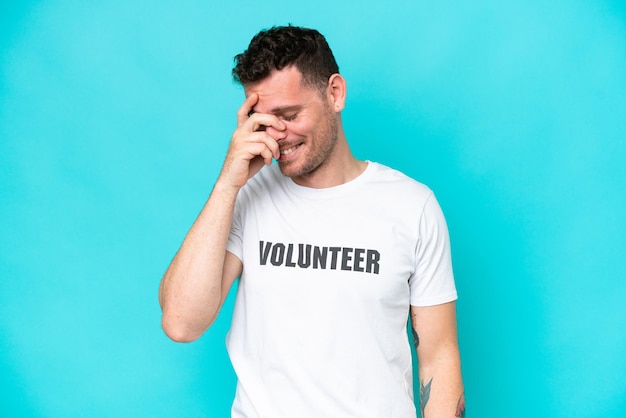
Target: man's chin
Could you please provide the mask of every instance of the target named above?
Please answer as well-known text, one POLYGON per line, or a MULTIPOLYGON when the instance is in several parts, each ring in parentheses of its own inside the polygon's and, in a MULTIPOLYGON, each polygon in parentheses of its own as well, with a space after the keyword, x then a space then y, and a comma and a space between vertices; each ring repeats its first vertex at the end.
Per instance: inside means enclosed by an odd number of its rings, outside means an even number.
POLYGON ((288 162, 280 161, 281 160, 277 161, 280 170, 283 175, 288 177, 292 177, 297 174, 294 169, 293 165, 288 162))
POLYGON ((279 159, 278 164, 279 168, 282 174, 287 177, 294 178, 307 174, 301 167, 297 167, 293 162, 289 161, 280 161, 279 159))

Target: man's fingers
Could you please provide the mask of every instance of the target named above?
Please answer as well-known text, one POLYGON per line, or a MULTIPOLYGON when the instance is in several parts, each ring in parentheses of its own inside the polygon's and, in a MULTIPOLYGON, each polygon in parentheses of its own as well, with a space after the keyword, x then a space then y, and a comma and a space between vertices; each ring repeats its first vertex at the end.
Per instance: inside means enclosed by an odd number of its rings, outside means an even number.
POLYGON ((241 150, 243 159, 249 160, 249 163, 260 157, 267 165, 271 165, 272 160, 275 156, 275 154, 265 143, 261 142, 256 142, 254 143, 250 143, 246 148, 241 150))
POLYGON ((261 155, 266 165, 271 165, 272 163, 273 154, 271 150, 267 147, 262 150, 261 155))
POLYGON ((259 99, 258 94, 252 92, 246 99, 240 108, 237 114, 238 122, 238 127, 241 128, 245 123, 252 124, 246 128, 252 131, 264 131, 266 127, 270 126, 281 131, 287 128, 285 125, 279 118, 274 115, 261 113, 254 113, 252 108, 257 104, 259 99))
POLYGON ((254 107, 258 105, 259 97, 257 93, 252 93, 244 101, 237 113, 238 126, 233 135, 222 173, 235 187, 242 187, 248 179, 256 174, 264 164, 271 165, 273 159, 280 159, 280 149, 277 141, 286 135, 287 126, 275 115, 254 112, 254 107))
POLYGON ((251 131, 265 131, 267 127, 271 127, 279 131, 283 131, 286 127, 282 121, 277 117, 273 115, 267 114, 256 113, 250 117, 248 123, 252 124, 251 131))
POLYGON ((238 111, 237 115, 238 121, 238 126, 242 126, 249 118, 252 111, 254 107, 258 101, 258 94, 252 92, 246 99, 238 111))
POLYGON ((279 159, 280 153, 280 149, 277 141, 265 132, 260 131, 252 133, 247 139, 247 143, 256 145, 252 149, 256 150, 257 155, 261 153, 262 150, 267 150, 267 153, 262 156, 267 160, 268 156, 271 164, 271 158, 279 159))

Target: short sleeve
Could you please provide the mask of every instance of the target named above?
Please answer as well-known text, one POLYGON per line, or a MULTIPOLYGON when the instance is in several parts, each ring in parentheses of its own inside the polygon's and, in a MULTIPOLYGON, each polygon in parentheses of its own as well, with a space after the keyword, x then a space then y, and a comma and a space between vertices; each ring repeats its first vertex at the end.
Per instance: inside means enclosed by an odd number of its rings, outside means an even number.
POLYGON ((415 268, 414 273, 409 280, 411 305, 418 306, 430 306, 449 302, 457 299, 457 295, 452 268, 450 244, 448 229, 443 213, 434 195, 431 193, 425 203, 419 222, 419 236, 415 256, 415 268))

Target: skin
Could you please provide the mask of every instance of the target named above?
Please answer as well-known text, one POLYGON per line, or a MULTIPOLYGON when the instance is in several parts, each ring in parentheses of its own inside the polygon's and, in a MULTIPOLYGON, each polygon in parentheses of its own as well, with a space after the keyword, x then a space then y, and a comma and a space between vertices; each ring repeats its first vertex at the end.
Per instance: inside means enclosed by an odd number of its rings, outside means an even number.
POLYGON ((419 344, 416 349, 419 361, 420 403, 423 418, 450 417, 463 416, 465 410, 464 391, 461 373, 460 358, 457 334, 456 311, 456 302, 451 302, 443 304, 425 307, 411 306, 411 319, 414 334, 419 335, 419 344))
POLYGON ((238 112, 238 128, 233 135, 233 140, 222 173, 227 181, 239 188, 265 164, 270 165, 273 158, 278 160, 281 171, 300 185, 315 188, 332 187, 354 179, 365 169, 366 163, 355 159, 350 151, 339 116, 345 105, 346 83, 340 74, 331 75, 326 89, 321 93, 318 88, 302 84, 300 72, 293 66, 279 71, 275 71, 266 79, 244 87, 246 100, 238 112), (279 154, 289 150, 288 154, 279 154))
MULTIPOLYGON (((277 159, 282 173, 300 184, 312 184, 307 178, 314 172, 326 170, 339 155, 342 150, 336 149, 339 138, 339 120, 335 112, 340 106, 334 100, 334 96, 324 97, 317 91, 302 85, 298 77, 298 72, 294 67, 284 72, 277 73, 276 76, 264 82, 249 86, 245 89, 254 113, 275 115, 287 129, 276 128, 272 125, 265 127, 266 132, 277 142, 281 153, 277 159)), ((338 84, 339 78, 332 81, 338 84)), ((344 136, 341 143, 345 142, 344 136)))
POLYGON ((459 398, 458 402, 457 403, 457 407, 455 415, 455 417, 465 418, 465 401, 464 392, 459 398))
MULTIPOLYGON (((345 108, 346 82, 340 74, 331 75, 324 89, 303 84, 300 72, 293 66, 274 72, 264 80, 244 87, 246 98, 237 114, 237 124, 221 172, 205 205, 192 226, 162 279, 158 297, 162 308, 162 328, 173 341, 188 342, 198 339, 215 320, 232 285, 242 271, 243 266, 240 260, 226 249, 236 198, 239 191, 263 166, 272 164, 272 159, 277 160, 282 173, 301 186, 316 188, 334 187, 354 179, 365 170, 367 164, 354 158, 348 146, 341 122, 340 112, 345 108)), ((411 317, 418 347, 420 383, 429 384, 429 395, 422 405, 426 418, 454 416, 460 404, 463 390, 457 341, 455 308, 454 303, 430 307, 411 307, 411 317)))

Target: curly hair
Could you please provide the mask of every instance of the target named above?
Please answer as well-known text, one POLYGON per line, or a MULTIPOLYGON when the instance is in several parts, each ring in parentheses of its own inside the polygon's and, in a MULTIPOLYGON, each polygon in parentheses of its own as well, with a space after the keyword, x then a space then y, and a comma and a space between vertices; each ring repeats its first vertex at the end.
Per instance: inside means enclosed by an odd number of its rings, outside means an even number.
POLYGON ((234 57, 235 64, 232 71, 233 79, 242 85, 260 81, 268 77, 273 70, 280 70, 293 65, 302 73, 302 80, 304 84, 322 89, 326 87, 330 75, 340 72, 338 66, 331 50, 325 38, 316 30, 289 25, 263 30, 253 37, 246 51, 234 57))

